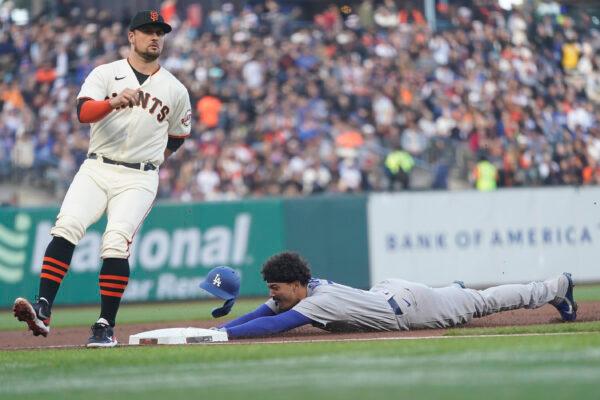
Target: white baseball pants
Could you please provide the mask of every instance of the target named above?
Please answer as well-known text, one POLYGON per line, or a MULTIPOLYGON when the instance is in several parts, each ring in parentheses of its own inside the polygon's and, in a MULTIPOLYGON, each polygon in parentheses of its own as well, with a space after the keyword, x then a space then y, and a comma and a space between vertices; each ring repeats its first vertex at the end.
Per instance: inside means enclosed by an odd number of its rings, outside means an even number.
POLYGON ((52 235, 62 237, 76 245, 83 237, 88 227, 99 219, 107 211, 107 225, 102 239, 101 258, 129 258, 129 247, 137 230, 152 207, 158 188, 158 170, 145 171, 129 168, 124 166, 107 164, 97 159, 87 159, 75 176, 65 196, 55 225, 51 230, 52 235))

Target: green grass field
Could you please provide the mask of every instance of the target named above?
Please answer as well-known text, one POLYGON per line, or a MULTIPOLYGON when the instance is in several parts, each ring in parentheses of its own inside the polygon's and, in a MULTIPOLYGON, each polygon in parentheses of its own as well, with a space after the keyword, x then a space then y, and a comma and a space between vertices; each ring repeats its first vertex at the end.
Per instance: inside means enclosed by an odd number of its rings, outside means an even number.
MULTIPOLYGON (((569 324, 560 323, 529 326, 449 330, 444 337, 432 339, 272 344, 240 344, 140 347, 93 350, 80 348, 70 349, 0 351, 0 399, 141 399, 145 400, 198 398, 205 399, 298 399, 317 398, 340 399, 481 399, 580 399, 597 398, 600 391, 600 321, 569 324), (533 337, 515 334, 541 334, 533 337), (493 335, 506 336, 466 336, 464 335, 493 335)), ((123 306, 119 316, 120 323, 204 319, 218 302, 200 302, 123 306)), ((53 326, 88 326, 97 316, 97 307, 56 309, 53 318, 53 326)), ((576 288, 576 300, 581 301, 600 300, 600 286, 576 288)), ((0 313, 0 330, 22 329, 7 309, 0 313)), ((248 311, 261 303, 261 299, 248 299, 235 304, 233 317, 248 311)))
POLYGON ((436 399, 543 399, 576 399, 597 398, 600 382, 600 335, 596 333, 527 337, 486 337, 355 342, 230 345, 206 345, 163 347, 120 348, 104 350, 71 349, 67 350, 37 350, 0 352, 0 399, 103 399, 110 398, 139 400, 200 398, 205 399, 299 399, 316 398, 339 399, 436 399))

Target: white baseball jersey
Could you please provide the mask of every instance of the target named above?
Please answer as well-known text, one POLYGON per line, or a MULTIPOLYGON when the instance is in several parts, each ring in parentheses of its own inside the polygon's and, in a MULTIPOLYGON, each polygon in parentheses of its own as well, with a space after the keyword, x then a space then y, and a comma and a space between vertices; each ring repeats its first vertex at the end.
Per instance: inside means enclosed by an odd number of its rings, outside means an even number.
POLYGON ((138 99, 131 106, 113 110, 99 121, 91 124, 91 134, 89 152, 98 154, 114 160, 132 163, 149 162, 158 166, 163 162, 168 136, 185 137, 190 134, 191 124, 191 106, 188 92, 181 82, 165 69, 161 67, 140 85, 132 68, 126 58, 111 63, 100 65, 93 70, 86 79, 77 98, 89 98, 95 100, 103 100, 115 97, 126 88, 140 90, 138 99))

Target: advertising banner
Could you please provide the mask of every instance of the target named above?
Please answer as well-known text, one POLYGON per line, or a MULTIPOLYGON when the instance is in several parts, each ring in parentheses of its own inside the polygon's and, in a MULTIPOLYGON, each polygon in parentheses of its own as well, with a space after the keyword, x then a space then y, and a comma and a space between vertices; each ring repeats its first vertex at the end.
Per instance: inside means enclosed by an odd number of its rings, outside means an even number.
MULTIPOLYGON (((244 279, 240 295, 266 295, 267 291, 260 275, 260 267, 268 256, 283 249, 284 241, 282 201, 270 200, 237 202, 160 205, 154 207, 134 238, 130 258, 131 278, 124 297, 124 301, 156 301, 200 298, 208 295, 197 286, 210 268, 220 265, 227 265, 238 270, 244 279)), ((0 209, 0 307, 10 306, 15 297, 24 296, 31 298, 37 293, 42 258, 47 245, 51 239, 49 231, 59 210, 55 208, 40 209, 0 209)), ((91 227, 76 248, 70 268, 56 300, 58 304, 96 303, 99 299, 98 274, 101 267, 100 248, 106 222, 104 218, 91 227)))
POLYGON ((368 219, 371 283, 388 278, 400 278, 436 286, 450 285, 454 280, 462 280, 469 285, 476 286, 544 279, 566 271, 572 272, 577 282, 600 282, 600 276, 600 188, 537 188, 503 190, 485 193, 475 191, 392 194, 378 194, 368 197, 368 219))

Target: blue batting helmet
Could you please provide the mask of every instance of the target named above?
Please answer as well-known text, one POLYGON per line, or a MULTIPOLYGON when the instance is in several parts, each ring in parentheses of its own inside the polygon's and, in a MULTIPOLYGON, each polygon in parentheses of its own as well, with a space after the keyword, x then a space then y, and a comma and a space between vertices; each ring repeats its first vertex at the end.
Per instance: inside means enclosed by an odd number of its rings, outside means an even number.
POLYGON ((229 314, 237 296, 240 292, 240 275, 232 268, 221 266, 210 270, 202 282, 200 282, 200 287, 209 293, 222 299, 225 300, 225 304, 221 307, 212 310, 212 316, 216 318, 229 314))
POLYGON ((213 295, 226 301, 223 307, 217 308, 212 311, 213 317, 217 318, 228 314, 232 307, 239 293, 240 285, 240 277, 238 272, 231 268, 226 266, 219 266, 212 269, 207 275, 204 280, 200 283, 200 287, 213 295))
POLYGON ((224 300, 229 300, 237 297, 239 293, 240 283, 240 277, 237 271, 227 266, 218 266, 211 270, 200 284, 201 288, 218 297, 224 300))

